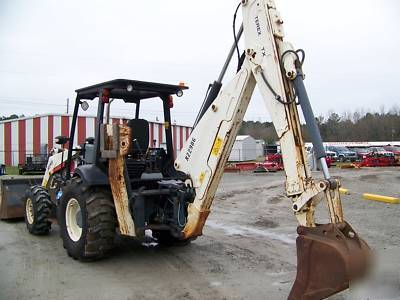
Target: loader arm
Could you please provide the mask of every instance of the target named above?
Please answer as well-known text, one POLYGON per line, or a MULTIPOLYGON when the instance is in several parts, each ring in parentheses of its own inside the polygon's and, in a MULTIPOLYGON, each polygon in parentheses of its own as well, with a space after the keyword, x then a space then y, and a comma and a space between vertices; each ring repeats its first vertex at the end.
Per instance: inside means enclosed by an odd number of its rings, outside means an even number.
POLYGON ((286 176, 286 194, 292 201, 292 210, 299 223, 297 244, 298 260, 298 271, 296 281, 289 298, 294 299, 321 299, 347 288, 350 280, 365 272, 365 268, 369 247, 357 235, 344 220, 339 193, 340 182, 330 177, 326 162, 322 142, 303 83, 302 60, 290 44, 283 41, 284 35, 281 18, 272 0, 242 0, 242 5, 245 60, 235 77, 225 86, 214 100, 208 104, 205 111, 199 114, 200 118, 175 162, 176 169, 189 175, 191 185, 195 188, 196 194, 194 201, 188 208, 188 216, 186 225, 183 230, 184 238, 188 239, 201 235, 206 220, 225 166, 256 84, 259 89, 270 114, 279 139, 286 176), (314 179, 308 167, 296 100, 297 95, 317 155, 324 172, 324 179, 314 179), (326 200, 331 223, 324 225, 315 225, 314 212, 322 197, 326 200), (354 263, 353 255, 364 258, 354 263))

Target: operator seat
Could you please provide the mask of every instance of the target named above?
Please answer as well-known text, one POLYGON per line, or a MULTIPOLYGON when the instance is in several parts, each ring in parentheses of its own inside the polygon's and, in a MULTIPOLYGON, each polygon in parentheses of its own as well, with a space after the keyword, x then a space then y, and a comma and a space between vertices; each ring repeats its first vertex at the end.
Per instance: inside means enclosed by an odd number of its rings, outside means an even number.
POLYGON ((147 120, 143 119, 133 119, 128 122, 128 126, 131 128, 132 134, 132 153, 134 156, 145 155, 149 146, 149 124, 147 120))
POLYGON ((142 119, 131 119, 127 125, 131 128, 132 134, 132 149, 125 162, 129 178, 137 180, 141 178, 142 174, 145 172, 146 168, 145 154, 146 154, 149 144, 149 124, 146 120, 142 119))

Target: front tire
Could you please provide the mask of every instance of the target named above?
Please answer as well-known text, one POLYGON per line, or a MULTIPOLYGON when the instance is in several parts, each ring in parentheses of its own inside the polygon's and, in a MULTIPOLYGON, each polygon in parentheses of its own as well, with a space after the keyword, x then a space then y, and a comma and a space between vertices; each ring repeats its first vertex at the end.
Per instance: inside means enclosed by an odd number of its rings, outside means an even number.
POLYGON ((27 193, 24 203, 25 209, 25 222, 28 230, 31 234, 36 235, 44 235, 48 234, 51 228, 51 221, 49 220, 51 213, 52 203, 49 195, 47 191, 44 187, 40 186, 32 186, 27 193))
POLYGON ((84 260, 93 260, 102 258, 113 248, 117 222, 115 210, 111 194, 108 190, 95 187, 85 187, 82 181, 79 177, 74 177, 68 182, 63 191, 58 212, 58 217, 60 228, 60 234, 63 241, 63 245, 69 255, 75 259, 84 260))

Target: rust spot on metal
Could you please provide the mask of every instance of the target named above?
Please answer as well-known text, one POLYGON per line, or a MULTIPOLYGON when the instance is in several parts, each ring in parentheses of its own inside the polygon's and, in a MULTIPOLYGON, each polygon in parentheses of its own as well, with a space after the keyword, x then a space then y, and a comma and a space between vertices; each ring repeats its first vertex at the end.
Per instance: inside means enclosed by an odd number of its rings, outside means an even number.
POLYGON ((184 237, 184 239, 193 238, 202 235, 202 230, 209 214, 211 210, 205 210, 201 211, 197 209, 194 205, 190 205, 188 208, 188 221, 183 231, 184 237))
POLYGON ((307 227, 299 226, 297 231, 299 235, 296 240, 297 250, 297 276, 288 299, 292 300, 297 299, 323 299, 348 288, 351 281, 361 278, 368 272, 370 266, 371 256, 371 252, 369 246, 359 237, 348 223, 344 222, 345 223, 317 225, 316 227, 307 227))
POLYGON ((132 132, 130 127, 123 125, 119 125, 120 139, 120 143, 119 147, 120 151, 120 155, 124 156, 128 154, 131 150, 132 132))
MULTIPOLYGON (((128 201, 128 197, 125 179, 124 176, 124 156, 128 154, 130 150, 131 130, 125 126, 115 124, 111 126, 119 126, 119 151, 116 158, 109 159, 109 168, 108 175, 118 220, 120 232, 124 235, 135 236, 135 230, 133 220, 130 214, 128 201)), ((106 149, 115 149, 117 145, 112 145, 113 137, 107 134, 105 137, 105 143, 106 149)), ((113 133, 113 130, 109 131, 113 133)))

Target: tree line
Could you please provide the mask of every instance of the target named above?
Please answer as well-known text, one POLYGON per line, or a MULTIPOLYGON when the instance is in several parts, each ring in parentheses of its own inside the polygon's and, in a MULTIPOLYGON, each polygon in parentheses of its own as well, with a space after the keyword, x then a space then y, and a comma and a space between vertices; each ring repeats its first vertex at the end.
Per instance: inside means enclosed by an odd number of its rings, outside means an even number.
MULTIPOLYGON (((377 141, 400 141, 400 107, 396 106, 386 112, 383 107, 379 112, 365 112, 362 110, 358 110, 352 113, 346 112, 340 115, 332 110, 326 117, 320 116, 316 118, 323 140, 327 142, 354 142, 377 141)), ((278 140, 276 132, 271 122, 247 121, 243 121, 240 129, 239 134, 244 135, 250 135, 257 139, 261 139, 270 144, 278 140)), ((310 141, 306 126, 302 124, 302 130, 305 141, 310 141)))
POLYGON ((25 116, 23 115, 21 115, 19 116, 15 114, 11 114, 10 116, 0 116, 0 121, 3 121, 17 119, 25 116))

